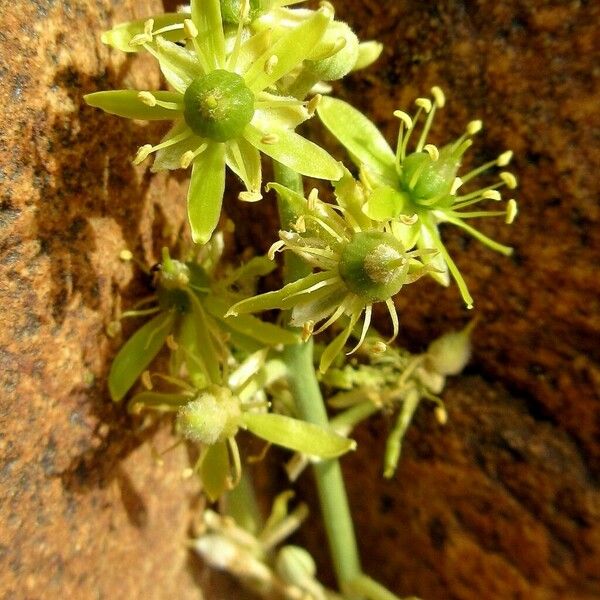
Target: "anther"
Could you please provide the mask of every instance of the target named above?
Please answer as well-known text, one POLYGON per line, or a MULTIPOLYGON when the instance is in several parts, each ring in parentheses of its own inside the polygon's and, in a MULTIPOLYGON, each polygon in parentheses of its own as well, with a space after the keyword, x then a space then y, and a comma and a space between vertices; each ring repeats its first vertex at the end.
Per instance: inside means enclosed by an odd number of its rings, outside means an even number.
POLYGON ((285 247, 285 243, 283 240, 279 240, 272 244, 267 253, 267 257, 271 260, 274 260, 276 252, 280 251, 281 249, 285 247))
POLYGON ((312 321, 308 321, 306 322, 305 322, 302 329, 301 338, 303 342, 307 342, 310 338, 313 332, 314 328, 314 322, 312 321))
POLYGON ((194 152, 190 150, 188 150, 181 156, 180 161, 180 167, 184 169, 188 168, 194 158, 194 152))
POLYGON ((431 92, 434 97, 434 99, 436 104, 439 108, 443 108, 445 104, 445 96, 441 88, 437 86, 435 86, 431 88, 431 92))
POLYGON ((513 154, 513 152, 509 150, 503 153, 499 156, 498 157, 496 161, 497 166, 503 167, 509 164, 512 158, 513 154))
POLYGON ((266 133, 261 139, 261 143, 268 145, 272 145, 277 143, 279 142, 279 138, 280 137, 275 134, 271 133, 266 133))
POLYGON ((293 225, 294 230, 299 233, 305 233, 306 231, 306 224, 305 217, 301 214, 293 225))
POLYGON ((415 224, 418 220, 418 216, 417 214, 409 215, 401 214, 399 217, 400 222, 405 225, 410 226, 415 224))
POLYGON ((142 373, 141 380, 142 383, 147 390, 152 390, 153 388, 153 384, 152 384, 150 372, 147 370, 142 373))
POLYGON ((451 195, 455 195, 460 187, 462 186, 463 182, 461 178, 459 177, 455 177, 454 181, 451 188, 450 193, 451 195))
POLYGON ((177 342, 176 342, 174 337, 172 334, 166 337, 166 344, 169 349, 173 351, 174 351, 178 350, 179 346, 177 342))
POLYGON ((499 175, 500 179, 506 184, 509 189, 515 189, 517 186, 517 179, 512 173, 504 171, 506 172, 501 172, 499 175))
POLYGON ((140 91, 137 96, 140 101, 149 106, 152 107, 156 106, 157 102, 156 98, 155 97, 151 92, 147 91, 140 91))
POLYGON ((432 103, 430 99, 426 98, 417 98, 415 101, 415 105, 423 109, 426 113, 430 112, 432 107, 432 103))
POLYGON ((119 258, 123 261, 127 262, 132 260, 133 259, 133 255, 131 251, 127 249, 123 249, 119 254, 119 258))
POLYGON ((490 199, 495 201, 499 201, 502 199, 501 196, 500 192, 496 190, 487 190, 482 193, 482 198, 485 199, 490 199))
POLYGON ((134 165, 138 165, 142 163, 149 155, 153 149, 152 145, 147 144, 140 147, 137 152, 135 157, 132 161, 134 165))
POLYGON ((514 221, 518 213, 518 207, 516 202, 514 199, 510 199, 507 204, 505 224, 512 224, 514 221))
POLYGON ((153 36, 154 19, 148 19, 144 24, 144 32, 133 36, 128 45, 136 46, 134 45, 142 45, 147 43, 152 42, 153 36))
POLYGON ((121 331, 122 327, 120 321, 113 321, 109 322, 106 328, 106 333, 108 337, 113 338, 117 336, 121 331))
POLYGON ((395 110, 397 111, 394 111, 393 115, 401 120, 406 126, 409 130, 413 128, 413 122, 411 118, 408 114, 403 111, 399 110, 395 110))
POLYGON ((431 144, 426 144, 423 148, 429 155, 432 161, 434 162, 438 160, 439 158, 439 151, 435 145, 431 144))
POLYGON ((330 16, 330 18, 333 18, 335 14, 335 10, 333 5, 329 2, 325 0, 322 0, 319 5, 321 10, 326 13, 327 16, 330 16))
POLYGON ((380 355, 386 352, 388 347, 384 342, 379 340, 372 345, 370 349, 372 354, 376 355, 380 355))
POLYGON ((264 69, 265 73, 270 75, 273 71, 278 63, 279 59, 277 55, 274 54, 267 59, 264 64, 264 69))
POLYGON ((321 94, 317 94, 308 102, 307 106, 307 110, 310 116, 313 116, 318 106, 322 99, 322 95, 321 94))
POLYGON ((250 203, 259 201, 262 199, 262 195, 258 192, 254 191, 243 191, 238 194, 238 200, 245 202, 250 202, 250 203))
POLYGON ((434 411, 434 412, 436 419, 440 425, 444 425, 448 422, 448 417, 446 409, 442 406, 437 406, 434 411))
POLYGON ((469 135, 474 135, 481 131, 483 124, 481 120, 473 120, 467 124, 466 130, 469 135))
POLYGON ((184 30, 186 34, 186 37, 191 38, 195 38, 197 37, 199 32, 197 28, 191 19, 185 19, 184 22, 184 30))

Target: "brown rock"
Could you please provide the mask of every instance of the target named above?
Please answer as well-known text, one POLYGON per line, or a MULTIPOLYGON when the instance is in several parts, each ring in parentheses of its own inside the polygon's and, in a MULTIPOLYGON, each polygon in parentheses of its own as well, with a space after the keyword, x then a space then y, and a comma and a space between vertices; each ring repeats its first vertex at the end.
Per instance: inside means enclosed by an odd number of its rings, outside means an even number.
MULTIPOLYGON (((437 119, 432 135, 442 142, 456 135, 470 118, 482 117, 486 127, 473 152, 479 162, 512 147, 521 214, 510 230, 490 219, 481 229, 515 247, 513 259, 504 259, 451 229, 444 234, 472 289, 479 317, 471 375, 454 380, 446 396, 451 422, 442 429, 422 407, 407 440, 397 479, 386 483, 379 477, 386 422, 379 418, 358 433, 362 448, 345 462, 366 570, 399 593, 439 599, 510 598, 600 598, 599 390, 598 215, 599 122, 594 99, 598 94, 597 5, 585 2, 492 1, 428 3, 357 0, 338 4, 338 15, 349 20, 361 37, 381 39, 387 46, 377 66, 351 77, 337 92, 370 114, 392 140, 398 126, 391 114, 437 83, 447 91, 448 103, 437 119)), ((120 341, 105 336, 120 292, 126 306, 147 289, 137 271, 117 259, 124 245, 151 264, 163 243, 173 244, 183 220, 185 183, 181 176, 153 176, 129 163, 138 144, 159 138, 163 127, 119 120, 84 106, 81 95, 97 89, 157 87, 160 75, 151 60, 130 58, 102 47, 97 34, 109 24, 161 10, 159 1, 0 1, 0 355, 2 394, 0 401, 0 589, 3 598, 197 598, 201 586, 209 598, 240 598, 236 584, 220 584, 187 554, 184 541, 196 509, 196 488, 179 477, 188 460, 181 448, 166 455, 161 467, 150 449, 170 446, 169 428, 136 428, 107 399, 104 376, 120 341)), ((454 287, 444 291, 431 282, 419 282, 398 299, 407 343, 419 350, 436 335, 469 319, 454 287)), ((271 201, 249 207, 230 202, 229 210, 238 223, 238 244, 268 248, 264 223, 274 223, 271 201)), ((318 530, 316 515, 306 531, 318 530)), ((320 570, 328 578, 326 556, 320 570)))

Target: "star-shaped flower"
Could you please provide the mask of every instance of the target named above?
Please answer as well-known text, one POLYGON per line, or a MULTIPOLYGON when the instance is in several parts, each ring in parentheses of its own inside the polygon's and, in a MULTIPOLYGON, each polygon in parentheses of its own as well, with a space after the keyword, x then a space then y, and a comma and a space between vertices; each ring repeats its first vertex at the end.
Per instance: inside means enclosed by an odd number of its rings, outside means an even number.
MULTIPOLYGON (((294 132, 294 128, 310 116, 313 107, 294 98, 278 95, 275 83, 302 62, 322 37, 333 17, 326 6, 316 11, 298 27, 273 40, 268 29, 246 39, 242 19, 232 42, 226 45, 219 0, 192 0, 190 19, 173 18, 156 30, 152 19, 146 21, 143 32, 130 35, 140 27, 136 23, 120 32, 120 44, 129 36, 128 46, 143 48, 155 57, 172 91, 141 91, 128 90, 97 92, 85 96, 87 103, 123 117, 153 120, 174 120, 174 125, 158 145, 142 145, 134 161, 138 164, 152 153, 156 153, 153 171, 192 167, 188 198, 188 214, 194 241, 203 244, 210 238, 218 222, 224 190, 226 164, 240 177, 247 189, 239 198, 250 202, 261 199, 260 151, 303 175, 332 180, 338 180, 342 174, 341 166, 323 149, 294 132), (173 40, 187 39, 185 47, 173 40)), ((242 9, 246 15, 250 8, 249 1, 242 2, 242 9)))
POLYGON ((467 223, 467 219, 504 215, 508 224, 512 223, 517 213, 516 201, 511 198, 503 211, 470 210, 476 204, 485 200, 498 201, 502 199, 498 189, 502 187, 514 189, 517 183, 513 174, 507 171, 501 172, 499 182, 471 191, 459 193, 463 185, 494 166, 505 167, 510 161, 513 153, 509 151, 459 177, 458 173, 463 155, 472 144, 471 137, 481 129, 482 123, 478 120, 470 122, 462 136, 440 149, 426 141, 436 109, 444 107, 445 98, 440 88, 434 87, 432 91, 433 101, 424 97, 416 99, 417 111, 413 118, 401 110, 394 113, 401 121, 396 153, 392 150, 385 139, 373 123, 360 112, 341 100, 324 97, 318 108, 318 114, 325 125, 347 149, 352 159, 361 171, 361 180, 372 193, 364 208, 367 215, 378 221, 391 221, 392 232, 408 247, 435 248, 439 254, 423 259, 436 267, 430 274, 444 285, 449 285, 449 273, 453 276, 468 307, 472 306, 473 301, 462 275, 443 244, 438 229, 440 223, 450 223, 462 229, 491 248, 508 256, 513 250, 489 238, 467 223), (423 113, 426 117, 413 151, 409 153, 408 144, 423 113), (412 226, 397 220, 401 216, 415 216, 412 226))

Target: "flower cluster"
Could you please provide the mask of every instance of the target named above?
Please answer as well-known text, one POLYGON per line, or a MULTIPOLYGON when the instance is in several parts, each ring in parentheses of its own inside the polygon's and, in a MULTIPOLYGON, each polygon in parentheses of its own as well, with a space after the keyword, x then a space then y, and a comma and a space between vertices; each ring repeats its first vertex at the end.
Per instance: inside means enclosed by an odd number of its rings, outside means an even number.
POLYGON ((504 167, 511 161, 512 151, 506 151, 496 158, 462 175, 458 175, 463 155, 473 143, 471 138, 482 129, 480 120, 471 121, 462 136, 441 148, 426 142, 436 110, 445 106, 445 96, 440 88, 433 87, 432 99, 419 97, 416 101, 417 111, 413 117, 398 109, 394 114, 401 121, 396 152, 392 151, 386 140, 370 120, 350 105, 336 98, 324 98, 317 109, 321 120, 345 147, 360 170, 361 180, 371 195, 365 204, 365 213, 375 220, 396 221, 393 231, 406 247, 433 248, 439 253, 424 260, 435 267, 430 274, 444 285, 449 285, 449 273, 453 276, 468 307, 472 307, 473 301, 463 277, 443 244, 438 229, 440 223, 449 223, 459 227, 494 250, 506 255, 511 253, 511 249, 494 241, 464 221, 472 218, 504 216, 507 224, 512 223, 517 213, 517 206, 514 199, 508 200, 505 210, 499 211, 471 210, 473 206, 484 201, 500 202, 502 198, 498 190, 503 187, 513 190, 518 185, 515 176, 507 171, 501 171, 498 182, 461 194, 462 186, 494 166, 504 167), (422 115, 426 116, 413 150, 407 150, 422 115), (407 223, 405 218, 412 216, 413 223, 407 223))

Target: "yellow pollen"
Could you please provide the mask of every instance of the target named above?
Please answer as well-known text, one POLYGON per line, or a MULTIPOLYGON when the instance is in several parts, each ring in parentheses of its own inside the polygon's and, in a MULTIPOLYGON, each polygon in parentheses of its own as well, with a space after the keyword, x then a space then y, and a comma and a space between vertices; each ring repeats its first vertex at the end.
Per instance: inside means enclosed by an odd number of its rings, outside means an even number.
POLYGON ((322 99, 322 95, 321 94, 317 94, 307 103, 307 108, 309 115, 313 116, 318 106, 322 99))
POLYGON ((482 193, 482 198, 486 199, 490 199, 496 201, 500 201, 501 199, 501 194, 496 190, 487 190, 482 193))
POLYGON ((428 153, 432 161, 436 162, 439 158, 439 151, 435 145, 431 144, 426 144, 423 149, 428 153))
POLYGON ((459 177, 455 177, 454 181, 451 188, 450 193, 451 195, 455 195, 460 187, 462 186, 463 182, 461 178, 459 177))
POLYGON ((395 110, 397 111, 394 111, 393 115, 398 118, 405 124, 408 129, 412 129, 413 127, 413 122, 410 116, 406 113, 405 112, 400 110, 395 110))
POLYGON ((238 194, 238 199, 241 201, 248 202, 253 203, 251 202, 256 202, 262 199, 262 195, 258 192, 254 191, 243 191, 238 194))
POLYGON ((506 224, 512 224, 514 221, 518 213, 518 207, 516 202, 514 199, 510 199, 507 204, 506 216, 505 220, 506 224))
POLYGON ((141 380, 142 383, 146 389, 151 390, 153 389, 153 384, 152 384, 150 372, 147 370, 142 373, 141 380))
POLYGON ((185 19, 184 22, 184 30, 188 38, 195 38, 197 37, 199 32, 197 28, 191 19, 185 19))
POLYGON ((156 98, 155 97, 151 92, 145 91, 140 91, 137 96, 140 101, 149 106, 152 107, 156 106, 157 102, 156 98))
POLYGON ((132 161, 134 165, 138 165, 142 163, 149 155, 152 152, 153 148, 149 143, 140 147, 137 152, 135 157, 132 161))
POLYGON ((194 158, 194 152, 190 150, 188 150, 181 156, 180 160, 180 164, 181 168, 185 169, 189 167, 191 163, 194 158))
POLYGON ((131 251, 127 249, 123 249, 119 254, 119 258, 123 261, 127 262, 132 260, 133 259, 133 255, 131 251))

